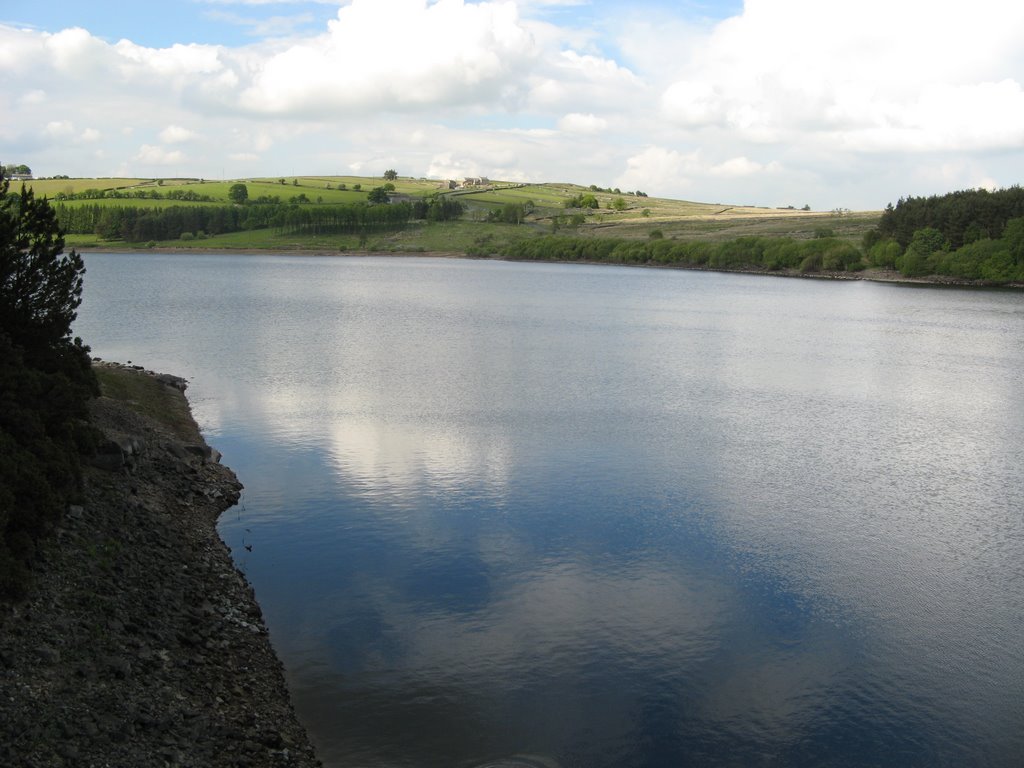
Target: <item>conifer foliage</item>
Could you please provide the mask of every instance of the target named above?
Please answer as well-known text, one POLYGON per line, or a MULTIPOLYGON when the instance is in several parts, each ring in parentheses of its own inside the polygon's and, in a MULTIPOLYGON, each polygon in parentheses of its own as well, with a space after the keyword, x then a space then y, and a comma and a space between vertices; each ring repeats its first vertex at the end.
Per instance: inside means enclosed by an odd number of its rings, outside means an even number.
POLYGON ((51 206, 23 187, 20 194, 9 194, 9 183, 0 173, 0 596, 16 597, 23 593, 39 539, 57 522, 80 488, 79 452, 88 449, 92 433, 87 424, 89 398, 98 392, 86 346, 71 337, 71 326, 81 299, 85 263, 77 253, 63 254, 64 241, 51 206))

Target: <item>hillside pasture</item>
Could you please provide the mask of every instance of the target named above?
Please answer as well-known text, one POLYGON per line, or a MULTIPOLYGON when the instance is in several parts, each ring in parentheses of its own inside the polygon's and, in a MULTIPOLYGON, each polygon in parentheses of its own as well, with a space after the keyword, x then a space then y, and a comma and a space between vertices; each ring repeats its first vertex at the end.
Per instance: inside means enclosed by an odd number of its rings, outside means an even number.
MULTIPOLYGON (((33 190, 36 195, 52 198, 58 193, 71 194, 78 194, 90 189, 126 191, 150 185, 155 185, 155 181, 151 179, 131 178, 74 178, 72 179, 35 179, 25 182, 26 187, 33 190)), ((20 189, 20 185, 12 184, 12 189, 20 189)))
MULTIPOLYGON (((865 233, 878 225, 881 212, 820 212, 667 199, 612 192, 568 183, 517 183, 496 181, 485 187, 447 190, 447 184, 438 180, 399 177, 392 182, 397 193, 416 198, 440 193, 464 203, 467 212, 460 222, 418 223, 387 235, 373 234, 363 243, 350 236, 285 238, 267 229, 222 235, 193 242, 196 247, 240 249, 283 248, 364 250, 373 246, 382 251, 438 251, 484 253, 510 241, 556 232, 583 237, 611 237, 638 240, 653 237, 681 240, 723 241, 746 236, 773 236, 807 239, 829 235, 859 245, 865 233), (534 209, 519 226, 486 221, 488 212, 531 201, 534 209), (568 200, 590 194, 598 200, 598 209, 565 208, 568 200)), ((30 184, 39 194, 80 193, 89 189, 112 189, 124 193, 158 191, 165 198, 101 198, 58 202, 67 206, 91 205, 153 208, 231 204, 229 192, 234 183, 245 183, 250 202, 263 198, 288 203, 302 194, 309 206, 364 202, 369 191, 386 183, 382 176, 319 175, 283 177, 253 177, 229 180, 112 178, 35 180, 30 184), (208 202, 167 199, 167 195, 184 189, 212 199, 208 202)), ((82 245, 96 242, 95 236, 83 236, 82 245)), ((181 241, 172 241, 159 246, 182 247, 181 241)))

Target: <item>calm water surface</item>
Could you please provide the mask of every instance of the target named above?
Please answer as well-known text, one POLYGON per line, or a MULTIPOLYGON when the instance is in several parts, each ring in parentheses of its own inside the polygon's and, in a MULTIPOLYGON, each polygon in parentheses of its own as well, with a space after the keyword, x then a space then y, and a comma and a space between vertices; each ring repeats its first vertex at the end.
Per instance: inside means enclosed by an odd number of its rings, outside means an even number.
POLYGON ((301 715, 328 766, 471 766, 521 753, 564 766, 800 765, 901 766, 1024 765, 1024 294, 637 269, 417 259, 88 254, 85 299, 75 329, 100 356, 187 376, 196 419, 246 485, 241 505, 225 514, 220 530, 256 589, 301 715))

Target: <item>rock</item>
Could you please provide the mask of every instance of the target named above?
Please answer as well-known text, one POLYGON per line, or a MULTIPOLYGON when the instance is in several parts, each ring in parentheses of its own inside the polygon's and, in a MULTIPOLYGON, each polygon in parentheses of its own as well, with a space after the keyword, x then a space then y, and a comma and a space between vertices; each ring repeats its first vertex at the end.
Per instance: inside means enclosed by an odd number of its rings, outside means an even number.
POLYGON ((81 755, 78 748, 74 743, 65 743, 57 746, 57 753, 62 757, 70 761, 77 761, 81 755))
POLYGON ((185 449, 180 443, 174 442, 169 442, 165 444, 165 448, 170 454, 176 458, 181 459, 187 458, 188 454, 185 449))
POLYGON ((197 456, 201 458, 205 461, 208 461, 212 455, 212 450, 208 445, 202 444, 192 444, 183 446, 189 454, 197 456))
MULTIPOLYGON (((245 765, 314 768, 320 764, 290 704, 280 662, 273 653, 255 596, 216 531, 216 517, 238 499, 241 485, 197 431, 185 438, 107 397, 92 402, 94 423, 108 436, 92 466, 86 468, 82 502, 69 509, 60 527, 61 539, 42 543, 34 568, 32 592, 23 603, 0 608, 0 766, 140 766, 174 764, 215 768, 245 765)), ((153 374, 112 365, 123 377, 153 374)))
POLYGON ((103 658, 103 667, 117 678, 124 679, 131 675, 131 663, 127 660, 118 656, 108 656, 103 658))
POLYGON ((97 447, 96 454, 90 459, 90 464, 99 469, 112 472, 122 469, 125 465, 125 456, 121 447, 118 443, 112 440, 107 440, 97 447))
POLYGON ((173 388, 177 389, 182 392, 186 390, 188 383, 186 379, 168 374, 155 374, 155 378, 162 383, 173 388))
POLYGON ((47 665, 55 665, 61 662, 61 657, 60 651, 49 646, 45 645, 41 645, 36 648, 36 654, 40 661, 47 665))

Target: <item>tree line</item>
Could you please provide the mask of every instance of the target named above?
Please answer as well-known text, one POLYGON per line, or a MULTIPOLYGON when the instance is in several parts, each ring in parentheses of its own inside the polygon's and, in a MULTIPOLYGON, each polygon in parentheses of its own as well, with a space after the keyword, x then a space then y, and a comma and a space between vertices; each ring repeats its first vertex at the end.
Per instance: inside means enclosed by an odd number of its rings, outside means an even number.
POLYGON ((291 204, 172 206, 159 208, 107 205, 55 205, 56 215, 62 231, 71 234, 95 234, 107 239, 122 239, 130 243, 179 239, 184 235, 216 235, 248 230, 272 228, 291 234, 346 234, 401 229, 414 219, 443 220, 459 217, 464 210, 460 202, 436 197, 408 203, 373 205, 363 202, 332 205, 302 206, 291 204))
POLYGON ((744 237, 722 242, 671 240, 656 236, 645 241, 635 241, 612 238, 591 238, 550 235, 524 240, 507 245, 500 254, 504 257, 517 260, 575 261, 732 269, 797 270, 804 272, 831 271, 858 271, 865 267, 860 249, 848 242, 832 237, 823 237, 807 240, 778 237, 744 237))
MULTIPOLYGON (((1008 188, 992 191, 977 189, 957 191, 941 195, 901 198, 894 207, 890 202, 883 213, 875 234, 871 235, 874 241, 893 239, 905 250, 910 244, 917 229, 932 228, 940 232, 953 250, 985 238, 996 239, 1001 237, 1007 224, 1011 219, 1024 217, 1024 189, 1016 185, 1008 188)), ((869 248, 875 242, 867 242, 869 248)))
POLYGON ((887 206, 876 229, 866 235, 864 241, 867 262, 872 266, 894 268, 909 277, 936 275, 1000 283, 1024 281, 1024 190, 1018 185, 990 192, 982 189, 956 191, 943 195, 901 198, 896 205, 887 206))
POLYGON ((110 199, 136 199, 173 200, 187 202, 198 202, 209 203, 216 202, 215 198, 206 194, 202 194, 190 189, 175 188, 162 191, 156 188, 149 188, 124 190, 109 188, 88 188, 78 192, 59 191, 53 195, 53 201, 58 202, 81 200, 110 199))
POLYGON ((734 270, 794 271, 807 274, 824 272, 855 273, 871 267, 897 270, 906 277, 942 276, 993 283, 1024 282, 1024 218, 1016 218, 1007 223, 1002 237, 976 240, 958 249, 952 249, 941 232, 933 228, 917 229, 906 250, 892 239, 877 241, 868 250, 827 234, 807 240, 768 236, 749 236, 721 242, 666 240, 658 229, 646 241, 549 235, 524 240, 506 245, 499 254, 508 259, 569 262, 578 261, 605 263, 655 265, 734 270))

